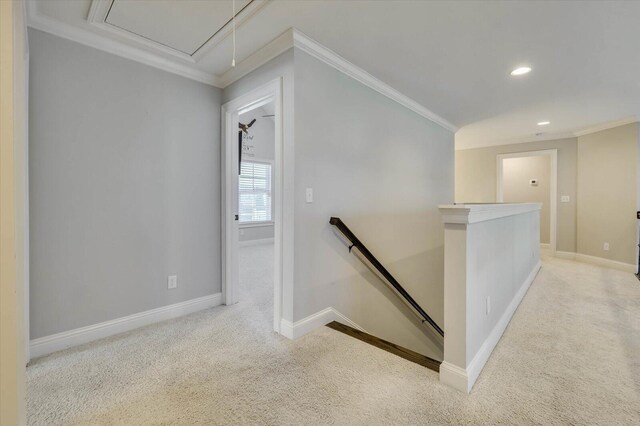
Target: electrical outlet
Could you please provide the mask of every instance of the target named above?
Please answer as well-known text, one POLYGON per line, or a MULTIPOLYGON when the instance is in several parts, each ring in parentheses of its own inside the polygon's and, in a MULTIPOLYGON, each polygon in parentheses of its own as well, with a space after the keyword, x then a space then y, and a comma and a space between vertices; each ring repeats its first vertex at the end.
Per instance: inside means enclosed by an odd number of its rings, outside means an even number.
POLYGON ((486 315, 489 315, 491 311, 491 305, 490 296, 487 296, 486 301, 486 315))
POLYGON ((605 242, 603 247, 604 251, 609 251, 609 249, 610 247, 608 242, 605 242))
POLYGON ((175 275, 171 276, 168 276, 168 289, 173 289, 177 288, 177 276, 175 275))

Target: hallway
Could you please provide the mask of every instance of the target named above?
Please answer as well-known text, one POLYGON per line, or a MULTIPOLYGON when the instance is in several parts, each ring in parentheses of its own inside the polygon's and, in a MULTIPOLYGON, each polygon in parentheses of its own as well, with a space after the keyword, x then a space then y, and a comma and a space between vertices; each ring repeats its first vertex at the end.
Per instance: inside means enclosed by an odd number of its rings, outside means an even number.
POLYGON ((540 272, 469 396, 440 385, 437 373, 324 327, 298 340, 290 341, 271 332, 272 290, 270 264, 272 245, 241 248, 241 261, 264 259, 241 275, 241 302, 233 306, 222 306, 40 358, 28 368, 28 420, 31 425, 68 424, 334 424, 639 424, 640 416, 640 284, 632 274, 556 258, 545 258, 540 272))

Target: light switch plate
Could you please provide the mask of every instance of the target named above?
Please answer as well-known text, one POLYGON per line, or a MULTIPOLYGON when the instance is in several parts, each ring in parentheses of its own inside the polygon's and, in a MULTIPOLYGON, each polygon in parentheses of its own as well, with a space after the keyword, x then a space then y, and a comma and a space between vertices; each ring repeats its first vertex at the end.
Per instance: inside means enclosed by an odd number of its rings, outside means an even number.
POLYGON ((306 188, 306 203, 312 203, 313 201, 313 188, 306 188))
POLYGON ((570 201, 570 196, 566 195, 562 195, 564 196, 561 196, 561 202, 565 203, 569 203, 570 201))
POLYGON ((167 279, 168 285, 168 289, 173 289, 177 288, 177 276, 175 275, 171 276, 168 276, 168 281, 167 279))

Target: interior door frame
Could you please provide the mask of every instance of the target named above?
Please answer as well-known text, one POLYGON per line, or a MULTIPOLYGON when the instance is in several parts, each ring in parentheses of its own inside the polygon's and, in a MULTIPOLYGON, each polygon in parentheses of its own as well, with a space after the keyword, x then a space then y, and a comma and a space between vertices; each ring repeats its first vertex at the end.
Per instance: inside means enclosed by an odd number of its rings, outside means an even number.
POLYGON ((287 264, 283 255, 284 240, 283 235, 283 222, 284 200, 283 187, 285 172, 284 156, 282 78, 278 78, 224 104, 221 109, 221 159, 222 209, 221 213, 222 249, 222 297, 225 305, 230 305, 238 302, 237 288, 238 284, 238 271, 239 223, 235 219, 238 202, 238 129, 239 115, 270 102, 274 102, 275 112, 275 161, 273 205, 274 237, 274 303, 273 330, 280 333, 282 317, 283 291, 283 271, 294 266, 287 264))
POLYGON ((550 243, 549 247, 552 255, 555 255, 557 248, 557 220, 558 200, 557 177, 557 149, 542 150, 521 152, 502 154, 497 155, 497 175, 496 202, 504 202, 503 179, 503 160, 510 158, 519 158, 541 156, 548 156, 550 160, 550 243))

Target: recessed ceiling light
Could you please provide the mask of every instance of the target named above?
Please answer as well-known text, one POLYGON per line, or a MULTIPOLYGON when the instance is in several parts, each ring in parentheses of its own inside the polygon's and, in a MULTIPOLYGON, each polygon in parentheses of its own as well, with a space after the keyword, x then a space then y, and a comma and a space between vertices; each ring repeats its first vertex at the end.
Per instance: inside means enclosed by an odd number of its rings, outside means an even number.
POLYGON ((532 68, 524 66, 526 67, 519 67, 511 71, 510 75, 514 76, 518 76, 526 74, 530 72, 532 68))
POLYGON ((550 122, 548 121, 540 121, 542 122, 538 122, 537 125, 540 126, 544 126, 550 124, 550 122))

